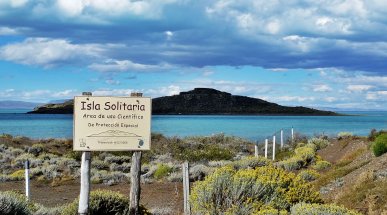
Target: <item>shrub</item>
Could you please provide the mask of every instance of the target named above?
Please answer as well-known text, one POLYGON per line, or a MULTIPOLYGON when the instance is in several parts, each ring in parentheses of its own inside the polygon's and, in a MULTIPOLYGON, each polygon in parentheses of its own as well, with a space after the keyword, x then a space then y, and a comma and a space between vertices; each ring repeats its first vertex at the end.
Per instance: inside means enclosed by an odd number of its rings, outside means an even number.
POLYGON ((278 166, 288 171, 292 171, 301 169, 303 167, 304 163, 304 161, 299 157, 294 156, 294 157, 288 159, 283 161, 278 162, 278 166))
POLYGON ((22 196, 13 192, 0 192, 0 214, 3 215, 28 215, 32 214, 31 210, 29 209, 27 200, 22 196))
POLYGON ((370 141, 374 141, 376 138, 377 137, 382 134, 387 134, 387 130, 383 130, 377 131, 376 129, 372 129, 368 137, 368 138, 370 141))
POLYGON ((333 204, 327 204, 323 205, 319 204, 312 204, 301 203, 294 205, 291 209, 291 215, 360 215, 362 214, 354 211, 352 211, 347 209, 333 204))
MULTIPOLYGON (((129 209, 129 202, 128 198, 117 192, 110 191, 106 190, 98 190, 90 192, 89 209, 89 215, 110 214, 127 214, 129 209)), ((75 199, 75 200, 64 208, 61 215, 77 215, 78 207, 78 203, 79 199, 75 199)), ((140 209, 140 214, 150 214, 145 207, 141 206, 140 209)))
POLYGON ((45 147, 43 144, 35 144, 31 146, 32 147, 27 148, 27 152, 33 154, 34 156, 38 156, 40 154, 44 152, 46 152, 45 147))
POLYGON ((190 178, 191 178, 195 181, 199 180, 203 180, 204 178, 205 177, 213 171, 213 169, 202 164, 199 164, 194 166, 189 169, 190 174, 190 178))
POLYGON ((327 161, 321 160, 323 161, 317 161, 313 166, 312 164, 312 168, 319 171, 329 168, 331 165, 331 163, 327 161))
POLYGON ((304 170, 302 171, 298 174, 303 180, 311 182, 312 181, 316 180, 319 176, 319 175, 316 171, 312 170, 304 170))
POLYGON ((373 150, 375 156, 380 156, 387 152, 387 133, 385 133, 376 137, 376 138, 372 146, 372 150, 373 150))
POLYGON ((339 132, 337 135, 338 139, 348 138, 353 136, 353 133, 349 132, 339 132))
POLYGON ((130 163, 131 161, 131 157, 129 156, 113 156, 115 155, 109 157, 105 157, 104 161, 107 163, 117 163, 115 164, 130 163))
POLYGON ((166 176, 171 173, 173 169, 169 166, 164 164, 159 164, 157 167, 156 171, 154 173, 154 178, 156 179, 160 179, 166 176))
POLYGON ((318 150, 322 149, 328 146, 329 145, 329 141, 325 139, 319 138, 311 138, 313 139, 309 139, 308 142, 308 143, 313 144, 317 147, 317 151, 318 150))
POLYGON ((296 148, 295 151, 295 155, 301 158, 306 163, 308 163, 312 161, 315 155, 315 151, 313 147, 303 146, 305 147, 296 148))
POLYGON ((234 162, 231 165, 236 169, 254 169, 258 167, 267 166, 271 164, 272 164, 271 160, 267 159, 263 157, 256 157, 250 156, 234 162))
POLYGON ((38 203, 37 207, 37 211, 32 214, 35 215, 60 215, 62 210, 63 210, 64 207, 63 206, 51 207, 53 208, 49 207, 44 207, 43 205, 39 205, 38 203))
POLYGON ((315 151, 315 145, 309 143, 302 147, 300 147, 295 149, 295 155, 292 157, 286 160, 278 162, 278 166, 283 168, 288 171, 291 171, 298 170, 305 166, 314 160, 316 154, 315 151))
POLYGON ((111 172, 112 171, 120 171, 126 173, 130 172, 131 166, 131 165, 132 164, 128 163, 125 162, 121 164, 113 163, 111 164, 109 168, 111 172))
POLYGON ((320 203, 319 193, 314 191, 311 185, 293 174, 279 168, 275 167, 271 166, 259 167, 255 169, 236 170, 230 166, 223 167, 217 170, 203 181, 196 182, 193 188, 191 197, 193 210, 200 214, 252 214, 260 211, 261 207, 265 205, 270 206, 278 210, 288 210, 294 204, 299 202, 320 203))
POLYGON ((24 180, 25 176, 25 170, 18 170, 14 172, 9 176, 12 181, 17 181, 24 180))

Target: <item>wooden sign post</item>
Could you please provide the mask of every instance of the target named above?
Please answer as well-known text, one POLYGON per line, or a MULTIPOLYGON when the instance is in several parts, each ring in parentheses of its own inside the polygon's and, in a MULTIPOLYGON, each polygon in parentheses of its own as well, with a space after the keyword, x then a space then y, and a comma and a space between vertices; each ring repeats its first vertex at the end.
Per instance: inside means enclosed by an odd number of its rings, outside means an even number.
MULTIPOLYGON (((131 171, 131 187, 129 196, 130 200, 130 206, 129 210, 131 215, 135 215, 139 214, 139 204, 141 192, 140 179, 141 168, 141 164, 142 152, 140 151, 135 151, 132 156, 131 171)), ((142 93, 131 93, 131 97, 142 97, 142 93)))
MULTIPOLYGON (((82 152, 81 165, 81 175, 80 184, 81 182, 79 201, 78 214, 81 215, 86 215, 88 212, 89 205, 90 185, 90 174, 91 158, 90 151, 84 151, 82 152)), ((82 95, 85 96, 92 96, 92 92, 83 92, 82 95)))

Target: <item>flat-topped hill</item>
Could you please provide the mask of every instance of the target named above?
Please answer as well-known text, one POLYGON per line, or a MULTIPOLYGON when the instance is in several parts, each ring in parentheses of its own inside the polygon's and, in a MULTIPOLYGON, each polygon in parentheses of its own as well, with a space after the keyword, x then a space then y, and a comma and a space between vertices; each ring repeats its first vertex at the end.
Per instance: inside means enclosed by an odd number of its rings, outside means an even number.
MULTIPOLYGON (((156 115, 171 115, 176 114, 195 115, 193 114, 206 115, 216 114, 225 115, 339 115, 334 112, 328 111, 322 111, 310 108, 302 107, 291 107, 283 106, 260 99, 236 95, 209 88, 195 88, 193 91, 182 92, 178 95, 160 97, 152 99, 152 113, 156 115)), ((33 113, 62 114, 73 114, 73 100, 59 104, 47 104, 36 108, 28 113, 33 113)))

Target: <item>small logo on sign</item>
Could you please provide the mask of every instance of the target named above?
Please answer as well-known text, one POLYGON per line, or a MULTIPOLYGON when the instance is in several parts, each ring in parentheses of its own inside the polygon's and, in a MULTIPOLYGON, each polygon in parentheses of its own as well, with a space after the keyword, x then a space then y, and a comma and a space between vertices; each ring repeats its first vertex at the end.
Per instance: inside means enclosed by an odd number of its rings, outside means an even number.
POLYGON ((80 147, 85 147, 86 145, 86 143, 84 139, 79 139, 80 145, 80 147))

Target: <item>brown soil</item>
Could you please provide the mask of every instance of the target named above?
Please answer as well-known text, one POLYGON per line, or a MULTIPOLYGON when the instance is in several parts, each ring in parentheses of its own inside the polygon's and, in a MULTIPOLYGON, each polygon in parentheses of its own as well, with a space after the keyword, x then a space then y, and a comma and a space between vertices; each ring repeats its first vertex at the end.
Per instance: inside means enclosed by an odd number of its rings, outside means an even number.
MULTIPOLYGON (((182 183, 165 182, 167 183, 159 182, 148 184, 141 184, 141 197, 140 204, 142 204, 149 209, 167 209, 176 212, 172 214, 182 214, 183 208, 183 202, 182 183)), ((70 181, 63 185, 53 187, 49 184, 41 183, 42 182, 32 181, 30 186, 31 200, 46 206, 51 207, 61 205, 72 202, 77 196, 78 198, 80 186, 79 181, 70 181)), ((121 192, 124 195, 129 196, 130 184, 120 184, 112 186, 109 186, 101 184, 91 184, 91 190, 104 189, 121 192)), ((6 182, 0 183, 0 191, 12 190, 20 193, 24 193, 24 181, 18 181, 16 182, 6 182)))

